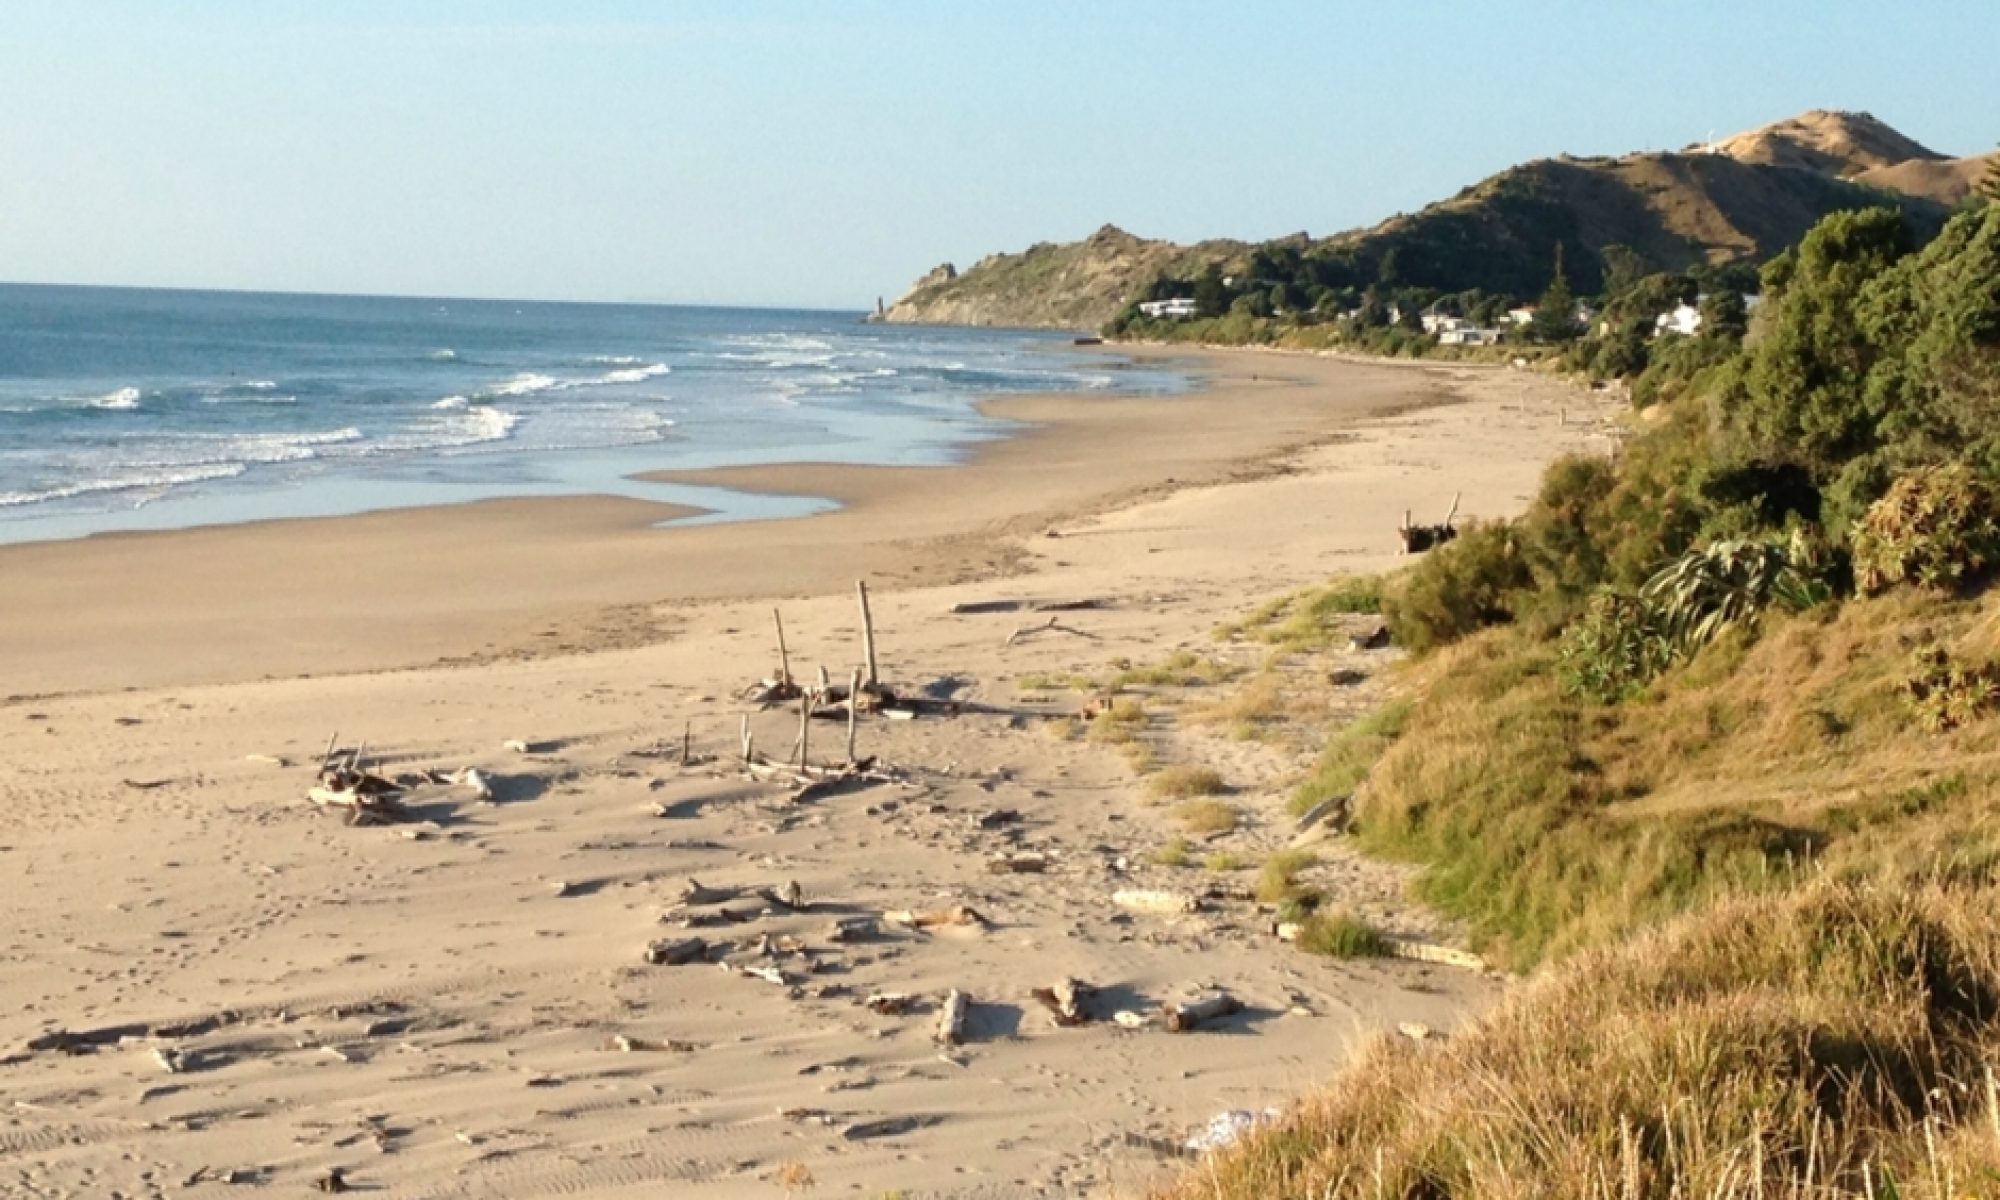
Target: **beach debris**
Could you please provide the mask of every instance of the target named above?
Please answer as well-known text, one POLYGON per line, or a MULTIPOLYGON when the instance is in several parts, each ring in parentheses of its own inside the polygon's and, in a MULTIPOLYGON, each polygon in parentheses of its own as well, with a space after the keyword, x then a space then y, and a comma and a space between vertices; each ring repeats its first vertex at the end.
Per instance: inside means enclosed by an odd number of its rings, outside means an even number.
POLYGON ((700 938, 665 939, 649 943, 643 954, 644 961, 653 965, 683 965, 704 959, 708 951, 708 943, 700 938))
POLYGON ((397 823, 408 817, 400 799, 405 789, 398 782, 364 769, 365 743, 352 751, 342 761, 335 748, 337 732, 329 743, 323 756, 317 784, 308 790, 308 800, 321 807, 346 809, 346 824, 357 826, 397 823))
POLYGON ((882 918, 885 922, 917 929, 926 929, 944 927, 962 927, 983 928, 987 923, 983 916, 968 906, 958 905, 947 909, 919 911, 915 910, 892 910, 884 912, 882 918))
POLYGON ((829 927, 825 935, 828 940, 835 943, 847 943, 869 939, 879 935, 879 926, 875 919, 863 916, 837 919, 829 927))
POLYGON ((906 1114, 877 1120, 854 1123, 844 1128, 841 1135, 844 1140, 855 1141, 902 1135, 940 1123, 941 1117, 917 1114, 906 1114))
POLYGON ((881 1015, 905 1015, 914 1009, 918 1002, 918 998, 912 994, 897 992, 870 993, 863 1001, 863 1006, 881 1015))
POLYGON ((521 739, 509 739, 502 742, 502 749, 517 754, 527 754, 531 752, 531 744, 521 739))
POLYGON ((1471 952, 1414 939, 1385 934, 1384 942, 1390 956, 1482 972, 1488 970, 1488 964, 1478 955, 1471 952))
POLYGON ((725 970, 732 970, 775 985, 788 988, 794 985, 794 980, 781 969, 775 966, 761 965, 736 966, 726 963, 722 965, 725 970))
POLYGON ((1196 1155, 1212 1154, 1232 1146, 1257 1129, 1276 1122, 1282 1113, 1274 1107, 1257 1112, 1246 1110, 1230 1110, 1217 1114, 1198 1131, 1187 1138, 1183 1144, 1186 1150, 1196 1155))
POLYGON ((1096 993, 1094 985, 1065 976, 1052 987, 1031 989, 1031 995, 1051 1011, 1058 1026, 1072 1027, 1086 1023, 1091 1019, 1083 1006, 1084 1001, 1096 993))
POLYGON ((695 879, 690 878, 680 894, 679 901, 684 905, 699 907, 718 905, 733 899, 740 895, 740 890, 732 888, 713 888, 705 886, 695 879))
POLYGON ((445 777, 449 785, 467 788, 479 802, 489 804, 494 802, 495 794, 490 777, 473 767, 466 767, 445 777))
POLYGON ((352 1190, 352 1186, 346 1180, 343 1168, 332 1167, 314 1181, 313 1186, 314 1190, 325 1193, 344 1193, 352 1190))
POLYGON ((1405 554, 1420 553, 1454 540, 1459 535, 1453 523, 1463 495, 1455 493, 1448 511, 1443 521, 1436 525, 1413 525, 1411 513, 1406 509, 1402 525, 1398 531, 1405 554))
POLYGON ((1195 998, 1166 1004, 1162 1010, 1165 1025, 1169 1032, 1178 1033, 1192 1031, 1205 1023, 1239 1012, 1243 1007, 1240 1001, 1222 989, 1212 989, 1195 998))
POLYGON ((1063 633, 1093 641, 1100 640, 1096 634, 1062 624, 1056 616, 1050 616, 1043 624, 1020 626, 1011 632, 1003 644, 1010 647, 1018 643, 1046 633, 1063 633))
POLYGON ((775 889, 767 888, 759 889, 757 894, 769 904, 787 911, 796 912, 808 911, 811 906, 804 896, 803 890, 795 879, 775 889))
POLYGON ((1357 634, 1350 638, 1349 649, 1356 651, 1369 651, 1378 650, 1388 647, 1391 642, 1391 633, 1386 624, 1377 626, 1366 634, 1357 634))
POLYGON ((1022 819, 1021 813, 1014 809, 998 809, 979 814, 974 823, 978 828, 988 830, 1019 823, 1022 819))
POLYGON ((1113 1022, 1122 1028, 1130 1030, 1142 1029, 1150 1026, 1153 1022, 1153 1017, 1148 1014, 1132 1010, 1119 1010, 1113 1014, 1113 1022))
POLYGON ((170 1047, 163 1047, 154 1049, 153 1056, 156 1063, 168 1074, 178 1074, 187 1070, 187 1059, 181 1050, 170 1047))
POLYGON ((1015 851, 996 854, 988 859, 988 870, 994 873, 1043 873, 1050 864, 1050 858, 1046 853, 1035 851, 1015 851))
POLYGON ((176 781, 171 777, 148 780, 137 780, 128 778, 122 779, 123 785, 136 790, 151 790, 167 786, 176 781))
POLYGON ((1126 1145, 1150 1151, 1163 1157, 1191 1159, 1200 1157, 1196 1152, 1173 1140, 1135 1132, 1128 1131, 1121 1135, 1121 1141, 1126 1145))
POLYGON ((655 1052, 691 1053, 699 1048, 696 1044, 676 1039, 653 1040, 636 1038, 621 1034, 612 1036, 607 1042, 605 1048, 625 1053, 655 1052))
POLYGON ((1426 1025, 1418 1022, 1402 1022, 1397 1025, 1398 1033, 1404 1037, 1417 1042, 1423 1042, 1435 1039, 1441 1040, 1444 1036, 1426 1025))
POLYGON ((938 1023, 934 1038, 940 1045, 955 1046, 964 1041, 965 1025, 972 999, 965 993, 955 988, 950 990, 940 1010, 938 1023))
POLYGON ((1115 892, 1111 901, 1116 907, 1133 912, 1150 915, 1186 915, 1198 912, 1202 906, 1199 898, 1188 893, 1159 889, 1128 889, 1115 892))

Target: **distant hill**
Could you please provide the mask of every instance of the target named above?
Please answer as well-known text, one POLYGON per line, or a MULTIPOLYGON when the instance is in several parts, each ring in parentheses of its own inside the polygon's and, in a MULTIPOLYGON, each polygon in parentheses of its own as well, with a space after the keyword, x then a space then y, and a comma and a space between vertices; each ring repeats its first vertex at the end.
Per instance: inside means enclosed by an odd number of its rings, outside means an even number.
MULTIPOLYGON (((1654 271, 1767 259, 1798 241, 1812 225, 1830 212, 1895 202, 1926 223, 1939 221, 1976 175, 1866 114, 1819 110, 1679 153, 1638 153, 1616 158, 1553 158, 1512 167, 1421 211, 1316 241, 1299 234, 1264 247, 1287 247, 1305 259, 1314 278, 1328 287, 1386 286, 1460 292, 1474 289, 1532 298, 1548 283, 1557 245, 1562 245, 1572 286, 1589 293, 1600 287, 1606 246, 1628 246, 1654 271)), ((1160 278, 1193 279, 1209 263, 1240 270, 1255 246, 1227 240, 1185 246, 1139 238, 1108 225, 1083 242, 1038 245, 1023 253, 993 255, 963 272, 939 267, 888 310, 890 321, 1095 328, 1107 322, 1160 278)))
POLYGON ((1241 242, 1211 241, 1186 248, 1167 241, 1143 239, 1107 224, 1083 241, 1063 244, 1040 243, 1019 254, 992 254, 961 273, 949 263, 934 269, 887 309, 882 319, 891 323, 911 323, 1095 329, 1126 306, 1138 289, 1160 275, 1198 271, 1205 262, 1231 260, 1248 250, 1241 242))
POLYGON ((1868 113, 1816 110, 1728 138, 1705 149, 1748 164, 1800 168, 1847 179, 1866 171, 1914 161, 1941 160, 1945 157, 1910 139, 1868 113))
POLYGON ((1956 159, 1918 160, 1868 170, 1855 177, 1858 182, 1924 198, 1954 208, 1972 194, 1993 164, 2000 161, 2000 152, 1990 154, 1956 159))

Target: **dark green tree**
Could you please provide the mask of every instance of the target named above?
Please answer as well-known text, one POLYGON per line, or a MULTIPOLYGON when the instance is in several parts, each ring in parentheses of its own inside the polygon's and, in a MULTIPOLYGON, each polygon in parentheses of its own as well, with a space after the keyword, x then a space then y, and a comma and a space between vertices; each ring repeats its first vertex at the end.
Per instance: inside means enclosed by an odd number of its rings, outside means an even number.
POLYGON ((1576 320, 1576 300, 1566 276, 1563 246, 1559 242, 1556 247, 1554 266, 1551 282, 1538 302, 1536 311, 1528 327, 1529 336, 1542 344, 1554 344, 1574 340, 1580 333, 1576 320))
POLYGON ((2000 204, 2000 152, 1989 157, 1984 175, 1979 185, 1979 191, 1989 202, 2000 204))
POLYGON ((1700 310, 1702 320, 1700 332, 1703 336, 1739 343, 1748 331, 1748 310, 1742 294, 1732 288, 1710 293, 1703 299, 1700 310))
POLYGON ((1214 318, 1223 315, 1229 306, 1230 299, 1228 290, 1223 281, 1219 265, 1212 262, 1205 267, 1194 288, 1193 296, 1199 317, 1214 318))
POLYGON ((1603 295, 1607 302, 1623 294, 1648 275, 1648 264, 1644 256, 1626 245, 1612 244, 1604 247, 1600 253, 1604 262, 1603 295))

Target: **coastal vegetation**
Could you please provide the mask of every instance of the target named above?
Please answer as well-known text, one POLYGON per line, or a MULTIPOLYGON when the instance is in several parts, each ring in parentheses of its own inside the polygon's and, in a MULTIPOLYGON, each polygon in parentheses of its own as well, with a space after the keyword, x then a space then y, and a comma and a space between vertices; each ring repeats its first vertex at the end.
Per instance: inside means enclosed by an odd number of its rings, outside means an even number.
MULTIPOLYGON (((1359 847, 1416 865, 1418 895, 1459 922, 1489 961, 1536 976, 1477 1029, 1441 1045, 1382 1045, 1292 1116, 1183 1178, 1174 1197, 1966 1196, 2000 1190, 2000 770, 2000 502, 2000 204, 1969 205, 1935 233, 1893 207, 1832 214, 1761 270, 1762 308, 1619 367, 1620 376, 1649 380, 1618 456, 1558 461, 1520 519, 1480 524, 1373 588, 1395 639, 1415 655, 1393 703, 1333 734, 1292 799, 1298 813, 1344 797, 1359 847)), ((1333 588, 1251 615, 1230 636, 1270 638, 1335 593, 1333 588)), ((1274 859, 1260 878, 1260 898, 1298 906, 1296 868, 1274 859)), ((1639 275, 1627 287, 1669 293, 1686 281, 1639 275)))

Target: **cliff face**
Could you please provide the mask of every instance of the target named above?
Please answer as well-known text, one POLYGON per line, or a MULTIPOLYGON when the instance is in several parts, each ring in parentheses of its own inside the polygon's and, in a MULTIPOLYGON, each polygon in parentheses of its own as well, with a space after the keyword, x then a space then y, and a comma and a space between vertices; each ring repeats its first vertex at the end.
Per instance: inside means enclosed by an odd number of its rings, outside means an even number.
POLYGON ((1063 244, 1040 243, 1018 254, 992 254, 961 273, 947 263, 923 276, 881 316, 885 322, 1095 330, 1119 312, 1146 283, 1163 273, 1177 274, 1213 260, 1227 260, 1244 252, 1243 243, 1207 242, 1188 248, 1162 240, 1142 239, 1108 224, 1083 241, 1063 244))

